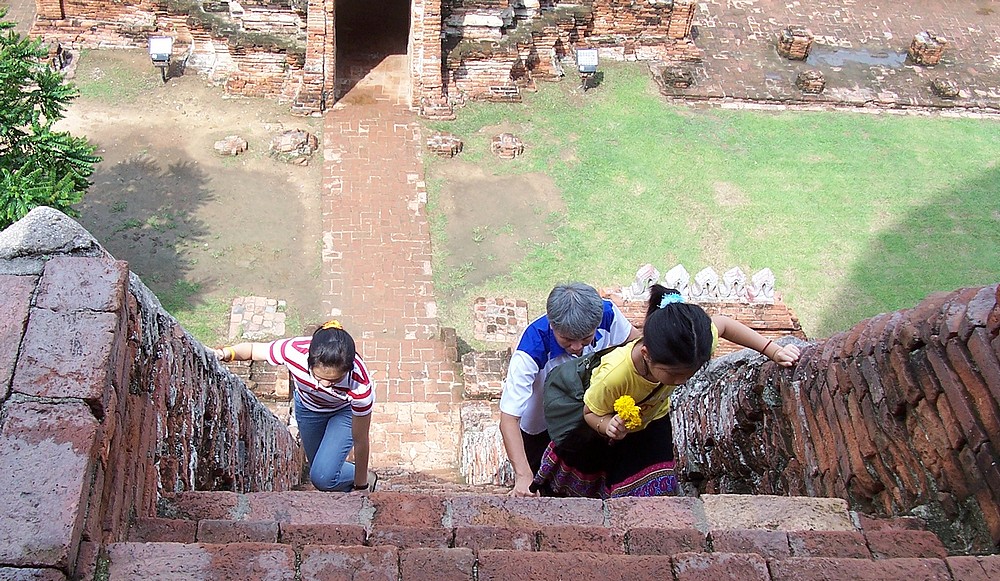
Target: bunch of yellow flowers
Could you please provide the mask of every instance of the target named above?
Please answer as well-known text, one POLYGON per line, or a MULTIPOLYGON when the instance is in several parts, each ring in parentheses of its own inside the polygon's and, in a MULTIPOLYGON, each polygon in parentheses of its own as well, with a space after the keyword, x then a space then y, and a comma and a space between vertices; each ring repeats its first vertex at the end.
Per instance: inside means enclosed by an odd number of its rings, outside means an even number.
POLYGON ((642 426, 641 410, 636 404, 635 399, 627 394, 618 398, 614 403, 614 410, 623 421, 626 428, 632 430, 642 426))

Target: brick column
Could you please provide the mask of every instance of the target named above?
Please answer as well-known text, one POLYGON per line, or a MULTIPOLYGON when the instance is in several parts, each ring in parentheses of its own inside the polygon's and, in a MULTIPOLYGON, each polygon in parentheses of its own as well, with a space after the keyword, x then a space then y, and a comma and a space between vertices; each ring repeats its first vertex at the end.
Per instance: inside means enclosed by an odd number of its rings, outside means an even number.
POLYGON ((304 115, 321 112, 324 108, 333 104, 336 71, 335 6, 335 0, 309 0, 306 24, 307 37, 305 62, 303 67, 301 86, 292 106, 292 112, 304 115))
POLYGON ((442 24, 440 0, 414 0, 412 7, 410 45, 408 49, 410 57, 410 69, 413 82, 413 90, 411 98, 411 105, 417 105, 423 99, 439 99, 442 95, 442 51, 441 30, 442 24))
POLYGON ((62 0, 35 0, 37 18, 51 20, 60 20, 65 18, 62 0))
POLYGON ((685 39, 690 37, 693 21, 697 7, 697 2, 690 0, 679 0, 674 2, 672 10, 669 15, 668 34, 670 38, 677 40, 685 39))

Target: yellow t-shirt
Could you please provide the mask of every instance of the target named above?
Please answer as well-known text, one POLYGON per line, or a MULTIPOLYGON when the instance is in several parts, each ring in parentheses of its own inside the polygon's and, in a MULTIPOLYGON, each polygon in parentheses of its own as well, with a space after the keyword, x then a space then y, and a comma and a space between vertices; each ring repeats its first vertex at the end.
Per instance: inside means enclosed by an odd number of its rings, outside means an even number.
MULTIPOLYGON (((665 417, 669 413, 670 397, 676 385, 666 385, 661 388, 648 400, 643 402, 659 385, 642 377, 632 362, 631 353, 638 339, 612 351, 603 357, 599 366, 593 371, 590 386, 584 394, 584 403, 594 414, 605 415, 614 414, 614 402, 623 395, 629 395, 640 405, 642 424, 639 430, 645 428, 650 422, 665 417)), ((718 330, 714 323, 711 326, 713 338, 712 347, 713 353, 718 343, 718 330)))

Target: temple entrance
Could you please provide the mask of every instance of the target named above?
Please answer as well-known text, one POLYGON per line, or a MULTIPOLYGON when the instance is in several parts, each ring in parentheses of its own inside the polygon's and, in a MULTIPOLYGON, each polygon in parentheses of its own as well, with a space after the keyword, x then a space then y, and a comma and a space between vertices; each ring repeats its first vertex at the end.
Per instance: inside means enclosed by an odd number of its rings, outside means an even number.
POLYGON ((336 36, 336 96, 338 100, 360 103, 392 99, 404 99, 408 96, 410 83, 409 78, 407 52, 410 29, 410 0, 387 0, 380 2, 369 2, 365 0, 335 0, 336 36))

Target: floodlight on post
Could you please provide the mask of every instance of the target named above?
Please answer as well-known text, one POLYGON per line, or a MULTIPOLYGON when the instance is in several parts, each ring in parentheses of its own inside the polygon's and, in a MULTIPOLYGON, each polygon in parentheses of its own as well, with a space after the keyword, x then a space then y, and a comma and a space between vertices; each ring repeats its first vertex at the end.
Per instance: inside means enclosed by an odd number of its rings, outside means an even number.
POLYGON ((165 36, 150 36, 148 39, 148 51, 153 65, 161 70, 161 77, 165 83, 167 79, 167 70, 168 70, 174 41, 173 37, 165 36))
POLYGON ((576 56, 578 68, 581 78, 581 86, 584 92, 589 88, 590 82, 597 72, 599 61, 598 49, 594 48, 581 48, 576 50, 576 56))

